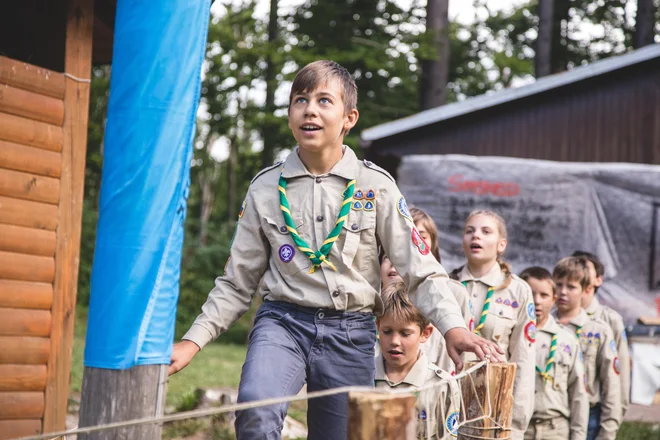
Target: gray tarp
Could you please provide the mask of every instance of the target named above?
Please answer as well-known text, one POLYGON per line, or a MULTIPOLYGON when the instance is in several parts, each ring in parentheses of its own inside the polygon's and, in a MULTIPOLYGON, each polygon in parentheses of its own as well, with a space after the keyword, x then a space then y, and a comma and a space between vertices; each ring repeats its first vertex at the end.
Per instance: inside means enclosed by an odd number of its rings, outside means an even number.
POLYGON ((628 164, 568 163, 508 158, 453 155, 413 155, 404 157, 398 171, 398 183, 410 206, 417 206, 428 212, 437 223, 443 264, 449 271, 465 262, 461 240, 465 217, 474 209, 492 209, 506 220, 509 236, 505 259, 511 263, 516 274, 529 265, 541 265, 550 270, 559 259, 579 249, 596 253, 606 266, 605 282, 598 294, 602 302, 618 310, 629 325, 640 315, 656 316, 655 296, 660 293, 660 166, 628 164))

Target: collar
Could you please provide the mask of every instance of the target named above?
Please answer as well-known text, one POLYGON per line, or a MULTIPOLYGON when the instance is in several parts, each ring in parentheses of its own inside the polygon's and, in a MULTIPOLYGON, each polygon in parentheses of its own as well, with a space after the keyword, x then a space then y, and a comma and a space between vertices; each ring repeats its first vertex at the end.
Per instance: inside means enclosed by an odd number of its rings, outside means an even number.
POLYGON ((553 314, 549 314, 546 322, 543 328, 538 328, 539 331, 542 331, 551 334, 556 334, 560 331, 560 326, 552 315, 553 314))
MULTIPOLYGON (((343 146, 343 154, 341 160, 327 173, 341 177, 348 180, 352 180, 357 178, 359 166, 359 162, 353 150, 347 146, 343 146)), ((288 156, 284 164, 282 175, 286 179, 304 176, 313 176, 307 169, 299 157, 299 147, 296 147, 288 156)))
POLYGON ((386 381, 391 386, 397 386, 401 384, 405 384, 420 388, 424 386, 425 380, 427 375, 428 359, 424 353, 420 351, 420 355, 415 363, 403 380, 397 383, 392 382, 386 375, 384 365, 385 361, 383 356, 381 353, 376 359, 376 369, 375 380, 386 381))
POLYGON ((585 310, 589 315, 594 315, 601 307, 601 305, 598 299, 594 296, 590 304, 585 310))
MULTIPOLYGON (((572 319, 569 323, 570 324, 577 327, 583 327, 591 319, 587 313, 584 309, 581 309, 579 314, 573 318, 572 319)), ((556 311, 556 316, 558 320, 559 318, 558 311, 556 311)))
POLYGON ((488 286, 493 287, 500 286, 504 281, 504 277, 500 267, 499 263, 496 262, 488 273, 481 278, 477 278, 472 275, 469 270, 467 264, 462 268, 460 275, 460 281, 480 281, 488 286))

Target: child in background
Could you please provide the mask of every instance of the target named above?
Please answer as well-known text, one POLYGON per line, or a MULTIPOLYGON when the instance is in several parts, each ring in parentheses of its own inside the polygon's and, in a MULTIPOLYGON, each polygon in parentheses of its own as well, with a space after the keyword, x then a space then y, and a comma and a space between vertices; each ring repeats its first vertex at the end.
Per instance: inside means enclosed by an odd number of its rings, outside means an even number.
POLYGON ((405 285, 400 280, 386 285, 381 294, 384 310, 382 316, 377 319, 377 325, 380 336, 381 355, 376 358, 376 388, 413 387, 419 389, 432 385, 438 386, 419 391, 416 404, 417 422, 417 438, 428 439, 439 439, 448 434, 456 436, 459 418, 461 392, 457 382, 451 379, 451 375, 430 362, 420 347, 434 331, 430 322, 414 307, 407 297, 405 285))
POLYGON ((525 440, 581 440, 586 438, 589 412, 589 403, 585 383, 585 375, 580 346, 575 334, 559 325, 549 312, 557 299, 555 284, 549 271, 541 267, 531 267, 524 270, 519 276, 531 286, 535 304, 537 328, 536 349, 536 375, 534 407, 533 416, 525 434, 525 440))

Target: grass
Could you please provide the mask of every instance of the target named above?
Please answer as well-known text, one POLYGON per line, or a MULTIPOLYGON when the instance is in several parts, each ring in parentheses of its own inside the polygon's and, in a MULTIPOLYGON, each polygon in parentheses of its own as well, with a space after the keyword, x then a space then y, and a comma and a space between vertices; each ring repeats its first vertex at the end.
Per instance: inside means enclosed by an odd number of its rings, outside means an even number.
POLYGON ((651 424, 639 422, 623 422, 617 434, 616 440, 660 440, 660 424, 651 424))

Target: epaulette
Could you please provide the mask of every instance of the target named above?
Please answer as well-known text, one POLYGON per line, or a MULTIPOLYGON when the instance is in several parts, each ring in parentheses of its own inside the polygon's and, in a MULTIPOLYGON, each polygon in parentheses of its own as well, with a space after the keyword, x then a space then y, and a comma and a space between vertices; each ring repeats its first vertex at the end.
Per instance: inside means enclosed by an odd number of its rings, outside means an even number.
POLYGON ((368 160, 365 159, 363 162, 366 167, 372 169, 381 173, 385 175, 393 182, 395 182, 395 179, 384 169, 376 165, 372 162, 368 160))
POLYGON ((251 184, 255 182, 257 179, 258 178, 265 173, 279 166, 284 162, 282 161, 278 161, 272 165, 263 169, 257 173, 253 179, 252 178, 251 184))

